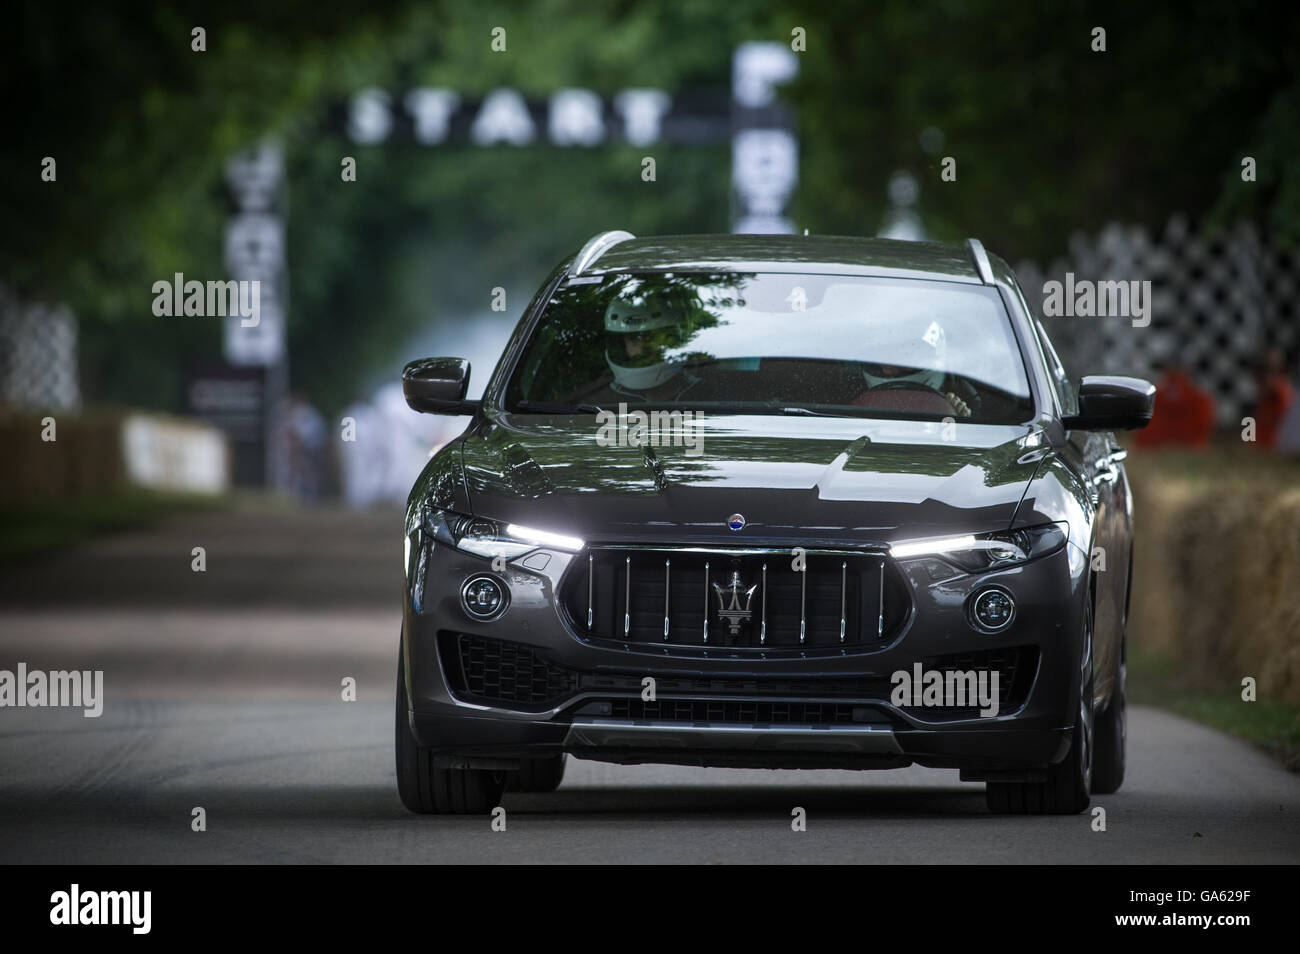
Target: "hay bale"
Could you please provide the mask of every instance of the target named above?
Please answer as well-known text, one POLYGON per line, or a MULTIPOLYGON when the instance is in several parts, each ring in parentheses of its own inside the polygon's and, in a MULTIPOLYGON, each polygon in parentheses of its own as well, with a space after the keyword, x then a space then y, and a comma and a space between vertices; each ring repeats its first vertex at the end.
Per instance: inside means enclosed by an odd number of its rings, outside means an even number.
POLYGON ((1243 675, 1256 675, 1261 697, 1300 704, 1300 587, 1300 489, 1293 489, 1266 503, 1260 510, 1254 524, 1241 527, 1241 575, 1237 597, 1241 610, 1239 663, 1246 671, 1243 675))
POLYGON ((1129 638, 1151 650, 1164 653, 1173 653, 1178 645, 1180 595, 1183 591, 1177 568, 1171 561, 1169 540, 1184 511, 1195 497, 1194 488, 1182 481, 1150 480, 1144 473, 1134 480, 1135 532, 1133 579, 1133 599, 1130 607, 1129 638))

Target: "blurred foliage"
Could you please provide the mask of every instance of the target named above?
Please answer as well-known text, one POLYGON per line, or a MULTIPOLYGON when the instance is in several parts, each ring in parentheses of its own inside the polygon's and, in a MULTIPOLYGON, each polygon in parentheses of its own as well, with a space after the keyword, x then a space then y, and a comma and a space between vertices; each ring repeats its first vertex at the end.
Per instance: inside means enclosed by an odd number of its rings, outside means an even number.
POLYGON ((360 88, 447 84, 469 99, 503 84, 540 96, 562 85, 586 85, 607 96, 630 86, 696 86, 727 91, 731 50, 748 30, 750 4, 681 3, 671 10, 628 4, 595 7, 570 0, 547 0, 524 11, 482 2, 377 4, 144 2, 97 6, 21 0, 9 10, 0 56, 6 89, 24 89, 10 110, 18 144, 0 158, 0 199, 11 227, 0 232, 0 277, 27 298, 67 302, 81 318, 83 390, 89 397, 164 408, 181 406, 186 366, 218 357, 222 332, 217 321, 154 318, 151 283, 179 271, 201 279, 224 277, 221 244, 229 203, 221 176, 228 155, 272 131, 286 144, 290 190, 290 348, 294 385, 330 410, 344 404, 374 369, 386 365, 413 329, 485 306, 494 287, 507 287, 513 314, 549 269, 593 233, 615 225, 641 232, 725 231, 729 223, 728 148, 656 148, 658 182, 640 181, 641 150, 423 147, 406 141, 370 147, 353 145, 338 129, 330 110, 360 88), (344 154, 358 159, 358 182, 342 183, 339 163, 344 154), (491 28, 508 27, 508 53, 490 52, 491 28), (57 183, 40 181, 41 159, 58 160, 57 183), (190 50, 193 26, 207 29, 207 53, 190 50))
POLYGON ((351 144, 338 130, 333 109, 359 88, 446 85, 471 99, 503 84, 540 98, 562 86, 586 86, 607 97, 628 86, 727 92, 735 44, 752 39, 787 41, 794 25, 808 31, 801 78, 787 93, 797 107, 802 155, 794 218, 817 232, 873 234, 883 222, 889 174, 910 169, 922 184, 918 208, 929 231, 941 239, 976 234, 1008 258, 1062 252, 1069 233, 1115 219, 1160 227, 1171 212, 1257 219, 1289 241, 1300 237, 1300 191, 1296 12, 1261 0, 1169 6, 1066 2, 1048 8, 986 0, 860 4, 831 0, 810 6, 772 0, 589 3, 553 0, 521 5, 466 1, 369 3, 154 0, 90 5, 51 0, 17 0, 8 6, 0 53, 11 141, 0 158, 0 278, 28 298, 69 303, 80 317, 84 392, 92 399, 179 408, 186 366, 220 355, 219 322, 153 318, 151 284, 178 271, 203 279, 222 277, 221 240, 229 205, 221 175, 228 155, 271 131, 286 144, 289 177, 290 349, 294 384, 330 412, 357 395, 362 382, 405 357, 397 352, 416 330, 483 311, 494 287, 506 287, 513 315, 551 267, 597 230, 620 227, 639 234, 727 230, 730 215, 728 147, 655 146, 658 182, 640 181, 641 150, 351 144), (958 158, 958 182, 940 182, 939 163, 946 154, 958 158), (338 163, 345 154, 357 158, 358 181, 342 183, 338 163), (945 144, 933 153, 920 148, 921 131, 940 129, 945 144), (1240 182, 1242 155, 1259 160, 1259 182, 1240 182), (507 53, 490 52, 491 28, 507 27, 507 53), (58 159, 58 182, 40 181, 41 158, 58 159), (1106 26, 1108 51, 1091 52, 1091 28, 1106 26), (207 53, 191 51, 190 30, 207 30, 207 53))
POLYGON ((1027 256, 1045 259, 1063 253, 1072 231, 1093 232, 1108 222, 1142 223, 1158 231, 1176 211, 1209 225, 1239 213, 1253 214, 1286 243, 1300 241, 1300 7, 1264 0, 1167 4, 1071 0, 1050 4, 984 2, 880 3, 865 10, 848 0, 828 0, 778 17, 785 34, 796 24, 808 30, 801 78, 790 96, 798 106, 802 152, 796 220, 822 233, 871 234, 885 219, 887 179, 895 169, 911 171, 921 185, 918 209, 930 234, 945 241, 976 235, 1011 262, 1027 256), (1240 162, 1248 154, 1259 161, 1258 182, 1242 183, 1240 162), (928 154, 919 139, 929 127, 942 133, 942 146, 928 154), (957 181, 940 180, 942 157, 957 159, 957 181), (1092 51, 1092 29, 1105 28, 1106 52, 1092 51))

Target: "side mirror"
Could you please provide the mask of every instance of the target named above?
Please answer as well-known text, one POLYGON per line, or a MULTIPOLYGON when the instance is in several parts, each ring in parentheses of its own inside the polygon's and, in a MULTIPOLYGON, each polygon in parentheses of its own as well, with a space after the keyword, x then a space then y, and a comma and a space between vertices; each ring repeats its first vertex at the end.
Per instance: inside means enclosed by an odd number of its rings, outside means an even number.
POLYGON ((477 410, 480 402, 465 400, 470 374, 470 362, 460 358, 441 357, 416 360, 405 366, 402 378, 404 395, 409 406, 416 411, 427 413, 470 414, 477 410))
POLYGON ((1084 376, 1078 394, 1078 414, 1064 418, 1063 423, 1067 429, 1094 430, 1128 430, 1144 428, 1150 421, 1154 404, 1155 388, 1150 382, 1137 378, 1117 376, 1084 376))

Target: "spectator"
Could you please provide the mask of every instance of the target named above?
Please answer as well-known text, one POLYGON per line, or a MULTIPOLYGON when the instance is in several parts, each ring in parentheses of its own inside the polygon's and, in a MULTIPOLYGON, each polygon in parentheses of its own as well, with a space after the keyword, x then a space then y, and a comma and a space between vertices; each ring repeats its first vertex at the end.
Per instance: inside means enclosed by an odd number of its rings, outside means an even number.
POLYGON ((1153 416, 1150 425, 1136 433, 1136 443, 1141 447, 1176 446, 1207 447, 1212 435, 1215 419, 1214 399, 1208 392, 1198 387, 1187 372, 1176 363, 1169 363, 1157 384, 1153 416))
POLYGON ((1257 368, 1258 398, 1253 414, 1256 423, 1255 442, 1259 449, 1273 450, 1277 448, 1282 424, 1296 401, 1295 389, 1285 373, 1285 358, 1279 349, 1272 349, 1265 353, 1257 368))
POLYGON ((321 495, 324 472, 327 431, 324 419, 318 410, 301 393, 292 392, 281 405, 274 434, 276 485, 301 500, 315 501, 321 495))

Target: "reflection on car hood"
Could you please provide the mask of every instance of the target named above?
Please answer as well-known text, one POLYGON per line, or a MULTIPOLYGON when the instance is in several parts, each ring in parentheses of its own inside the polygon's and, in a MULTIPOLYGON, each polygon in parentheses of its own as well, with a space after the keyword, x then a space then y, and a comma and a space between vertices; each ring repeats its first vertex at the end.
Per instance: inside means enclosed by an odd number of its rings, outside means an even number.
POLYGON ((697 426, 697 446, 631 446, 598 440, 597 420, 589 416, 504 415, 463 441, 463 474, 474 513, 595 541, 691 542, 739 545, 811 541, 867 543, 1008 526, 1042 455, 1040 434, 1031 426, 949 425, 933 422, 782 416, 707 416, 697 426), (725 524, 733 512, 745 516, 745 529, 733 533, 725 524))

